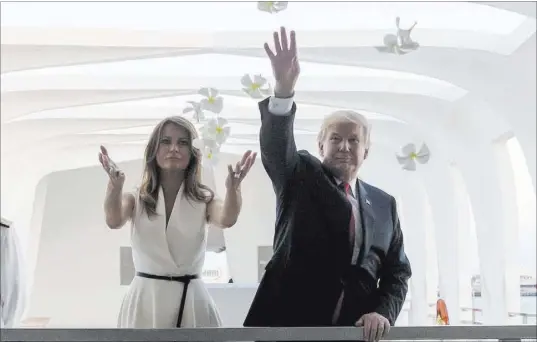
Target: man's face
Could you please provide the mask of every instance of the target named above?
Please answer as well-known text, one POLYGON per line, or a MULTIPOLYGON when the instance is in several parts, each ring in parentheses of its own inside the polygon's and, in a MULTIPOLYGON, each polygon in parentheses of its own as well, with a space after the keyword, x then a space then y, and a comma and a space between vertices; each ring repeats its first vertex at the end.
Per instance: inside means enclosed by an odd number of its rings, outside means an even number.
POLYGON ((351 122, 340 122, 329 126, 324 137, 324 140, 319 143, 319 149, 320 155, 323 159, 323 164, 327 165, 333 172, 335 176, 339 178, 343 181, 348 181, 355 177, 359 168, 367 156, 366 138, 364 134, 365 130, 361 126, 351 122))

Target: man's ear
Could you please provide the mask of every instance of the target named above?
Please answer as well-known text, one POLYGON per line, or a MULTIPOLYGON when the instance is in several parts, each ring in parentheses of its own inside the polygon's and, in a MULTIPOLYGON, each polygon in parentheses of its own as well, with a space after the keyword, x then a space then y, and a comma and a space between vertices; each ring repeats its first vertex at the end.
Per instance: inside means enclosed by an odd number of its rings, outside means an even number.
POLYGON ((368 156, 369 148, 368 148, 366 149, 365 150, 364 154, 364 158, 365 160, 368 156))
POLYGON ((324 153, 323 144, 320 142, 318 143, 319 155, 324 158, 324 153))

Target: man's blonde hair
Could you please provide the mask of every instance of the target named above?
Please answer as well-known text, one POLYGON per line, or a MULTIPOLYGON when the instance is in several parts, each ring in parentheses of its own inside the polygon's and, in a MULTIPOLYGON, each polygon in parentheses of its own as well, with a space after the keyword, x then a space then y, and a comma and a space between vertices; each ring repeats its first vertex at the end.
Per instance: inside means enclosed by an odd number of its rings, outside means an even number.
POLYGON ((370 142, 370 135, 371 127, 367 119, 361 114, 357 112, 350 110, 338 110, 326 116, 324 119, 317 137, 318 144, 319 143, 323 142, 326 136, 327 130, 332 126, 338 123, 345 122, 350 122, 355 124, 359 126, 361 130, 362 135, 365 140, 363 142, 367 148, 370 142))

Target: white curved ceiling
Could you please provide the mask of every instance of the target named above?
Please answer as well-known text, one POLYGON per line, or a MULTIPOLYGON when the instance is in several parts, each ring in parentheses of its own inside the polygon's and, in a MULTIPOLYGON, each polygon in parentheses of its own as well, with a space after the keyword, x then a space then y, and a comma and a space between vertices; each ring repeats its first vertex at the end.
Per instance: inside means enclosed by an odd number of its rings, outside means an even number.
MULTIPOLYGON (((241 90, 240 78, 244 73, 270 75, 271 70, 262 48, 263 42, 271 39, 271 32, 283 24, 297 30, 300 47, 302 74, 296 90, 301 112, 297 116, 296 133, 305 144, 313 142, 322 117, 332 109, 351 108, 364 112, 375 125, 374 142, 394 149, 412 139, 420 141, 429 136, 439 136, 443 127, 459 120, 454 115, 461 100, 465 101, 481 89, 499 89, 520 76, 512 71, 516 66, 512 59, 521 60, 520 54, 531 55, 531 49, 523 48, 535 37, 536 19, 531 7, 517 4, 456 2, 383 2, 309 3, 291 2, 285 11, 272 15, 257 10, 255 2, 165 2, 129 3, 115 2, 35 3, 2 3, 2 139, 7 145, 48 147, 68 151, 77 146, 96 147, 101 142, 127 147, 144 143, 152 126, 165 116, 181 113, 187 101, 198 100, 197 89, 208 86, 218 88, 226 100, 222 115, 230 121, 233 133, 227 145, 230 149, 258 145, 259 118, 254 100, 246 97, 241 90), (400 16, 403 29, 418 21, 412 37, 422 45, 419 50, 404 56, 381 54, 373 47, 381 45, 384 34, 395 33, 395 16, 400 16), (29 137, 20 133, 24 130, 32 132, 29 137)), ((510 129, 504 120, 490 118, 495 135, 510 129)))
POLYGON ((59 2, 55 3, 12 3, 2 4, 2 26, 7 28, 2 31, 2 39, 6 44, 53 45, 67 27, 79 37, 62 37, 65 45, 152 47, 227 48, 256 47, 276 25, 286 25, 300 31, 302 47, 347 46, 379 46, 383 35, 393 30, 395 17, 400 15, 402 28, 410 26, 414 21, 418 21, 420 29, 416 30, 415 37, 422 46, 476 49, 505 54, 511 54, 518 46, 510 43, 515 41, 519 44, 535 31, 535 19, 522 14, 495 7, 466 2, 346 2, 335 4, 328 2, 292 2, 288 9, 274 16, 258 11, 254 2, 139 2, 135 3, 117 2, 59 2), (47 34, 35 41, 35 29, 47 34), (450 31, 449 35, 441 34, 450 31))
POLYGON ((389 29, 393 27, 393 19, 397 16, 402 17, 401 27, 410 26, 416 19, 423 28, 446 30, 467 30, 497 34, 510 34, 525 20, 525 16, 517 13, 471 3, 457 2, 340 2, 336 4, 328 2, 291 2, 286 10, 278 14, 277 20, 272 16, 260 11, 255 11, 257 4, 253 2, 138 2, 134 3, 116 2, 56 2, 51 4, 45 3, 6 3, 3 8, 6 12, 2 17, 3 25, 25 27, 113 28, 126 29, 218 31, 271 31, 276 23, 282 25, 292 26, 301 31, 314 30, 354 30, 389 29))

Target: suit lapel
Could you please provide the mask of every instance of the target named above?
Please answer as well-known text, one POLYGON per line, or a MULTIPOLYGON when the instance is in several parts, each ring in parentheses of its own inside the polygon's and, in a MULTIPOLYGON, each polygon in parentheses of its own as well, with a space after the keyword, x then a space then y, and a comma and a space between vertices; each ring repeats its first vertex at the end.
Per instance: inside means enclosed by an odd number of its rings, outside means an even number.
POLYGON ((371 245, 371 240, 374 235, 374 229, 375 217, 371 201, 363 184, 362 180, 357 180, 356 188, 357 188, 358 195, 360 207, 361 219, 362 223, 363 243, 362 253, 359 253, 363 256, 365 251, 369 249, 371 245))

